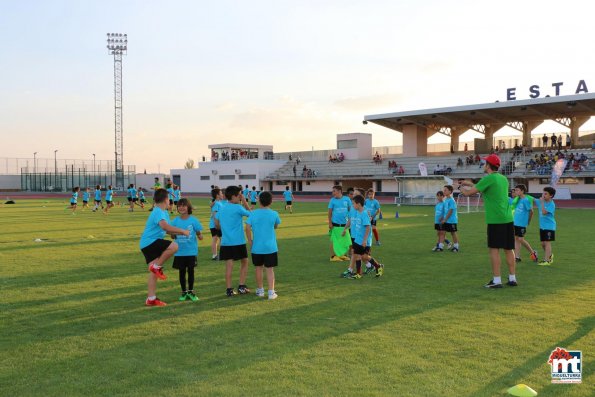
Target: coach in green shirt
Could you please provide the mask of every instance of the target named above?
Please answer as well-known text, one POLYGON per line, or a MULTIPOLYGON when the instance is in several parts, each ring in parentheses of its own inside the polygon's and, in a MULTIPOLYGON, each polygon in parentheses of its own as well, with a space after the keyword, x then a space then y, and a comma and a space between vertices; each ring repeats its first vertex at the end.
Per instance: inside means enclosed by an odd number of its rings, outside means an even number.
POLYGON ((500 248, 504 251, 509 270, 508 286, 517 286, 515 271, 514 240, 514 231, 512 209, 508 199, 509 184, 507 178, 499 173, 500 159, 497 155, 491 154, 485 158, 484 172, 487 174, 475 185, 469 181, 462 181, 461 193, 465 196, 481 193, 483 198, 487 227, 487 240, 493 274, 493 279, 484 286, 488 288, 502 288, 500 269, 501 265, 500 248))

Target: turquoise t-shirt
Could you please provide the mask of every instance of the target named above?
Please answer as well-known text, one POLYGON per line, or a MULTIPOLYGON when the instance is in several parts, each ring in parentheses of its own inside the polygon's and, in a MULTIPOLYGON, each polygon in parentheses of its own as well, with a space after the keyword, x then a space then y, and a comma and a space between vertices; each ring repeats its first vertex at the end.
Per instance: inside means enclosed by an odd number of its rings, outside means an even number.
POLYGON ((113 195, 113 189, 112 191, 111 189, 106 191, 106 201, 112 201, 113 195))
POLYGON ((275 231, 275 225, 279 225, 281 221, 278 213, 268 208, 253 210, 245 222, 251 226, 253 235, 253 243, 251 249, 251 253, 258 254, 269 254, 277 252, 278 250, 275 231))
POLYGON ((522 199, 519 196, 519 200, 516 203, 516 207, 514 211, 513 216, 514 226, 523 227, 527 227, 529 222, 529 217, 532 207, 530 202, 528 198, 526 197, 522 199))
POLYGON ((71 199, 71 203, 77 203, 78 196, 78 192, 73 192, 72 195, 71 199))
POLYGON ((442 201, 440 201, 436 203, 435 210, 435 224, 439 224, 441 222, 442 216, 443 218, 445 214, 444 209, 444 202, 442 201))
POLYGON ((174 201, 179 201, 181 197, 181 193, 180 189, 175 189, 174 192, 174 201))
POLYGON ((347 220, 348 212, 351 207, 351 203, 348 197, 344 196, 338 199, 334 197, 329 201, 328 209, 332 209, 331 222, 338 224, 345 224, 347 220))
POLYGON ((221 246, 232 246, 246 244, 245 235, 243 227, 243 217, 248 217, 251 213, 239 204, 227 203, 221 207, 215 216, 219 221, 222 233, 221 246))
POLYGON ((251 203, 255 203, 256 201, 257 196, 257 192, 254 190, 250 192, 250 199, 251 203))
POLYGON ((292 192, 289 190, 287 190, 283 192, 283 194, 285 201, 292 201, 292 192))
POLYGON ((243 194, 246 200, 248 200, 250 195, 250 190, 249 188, 245 188, 243 191, 243 194))
POLYGON ((170 221, 168 212, 156 206, 151 213, 148 218, 142 235, 140 241, 140 248, 142 249, 148 246, 154 242, 159 239, 163 239, 166 233, 159 225, 160 220, 165 220, 169 225, 170 221))
POLYGON ((196 256, 198 253, 197 233, 203 230, 203 226, 197 218, 191 215, 187 219, 183 219, 179 216, 172 221, 172 225, 179 228, 189 230, 189 236, 180 235, 176 235, 175 241, 177 242, 179 248, 175 255, 176 256, 196 256))
POLYGON ((169 194, 169 200, 174 200, 174 189, 170 187, 166 189, 169 194))
POLYGON ((355 229, 354 223, 354 219, 357 215, 357 210, 354 209, 356 208, 351 207, 348 213, 348 217, 350 221, 350 229, 349 229, 351 237, 353 238, 355 229))
POLYGON ((452 197, 445 198, 443 202, 444 204, 444 215, 445 217, 452 208, 452 212, 449 218, 445 220, 445 223, 454 224, 458 224, 457 207, 456 203, 453 197, 451 196, 452 197))
POLYGON ((548 214, 543 215, 541 208, 541 200, 535 200, 537 207, 539 211, 539 221, 540 229, 545 230, 549 230, 556 231, 556 222, 554 216, 556 208, 554 201, 552 199, 548 202, 544 202, 544 206, 548 214))
MULTIPOLYGON (((351 222, 352 230, 353 232, 352 237, 356 244, 363 245, 364 237, 366 230, 366 226, 371 226, 370 218, 366 210, 360 212, 356 210, 351 222)), ((368 242, 370 241, 370 237, 372 234, 370 231, 367 241, 368 242)))
POLYGON ((143 200, 145 199, 145 195, 143 190, 139 190, 138 193, 138 195, 139 199, 143 200))
POLYGON ((136 189, 132 188, 129 188, 127 189, 128 193, 128 197, 131 198, 136 198, 136 193, 137 195, 136 189))
POLYGON ((209 228, 211 229, 216 228, 215 221, 215 216, 216 214, 220 209, 222 205, 221 201, 220 200, 216 200, 211 208, 211 215, 209 223, 209 228))
POLYGON ((95 200, 97 201, 101 201, 101 196, 102 194, 100 189, 96 189, 95 192, 95 200))
POLYGON ((365 200, 364 208, 365 206, 365 208, 371 217, 374 213, 374 218, 372 219, 377 219, 379 210, 380 210, 380 205, 377 199, 369 199, 369 198, 365 200))

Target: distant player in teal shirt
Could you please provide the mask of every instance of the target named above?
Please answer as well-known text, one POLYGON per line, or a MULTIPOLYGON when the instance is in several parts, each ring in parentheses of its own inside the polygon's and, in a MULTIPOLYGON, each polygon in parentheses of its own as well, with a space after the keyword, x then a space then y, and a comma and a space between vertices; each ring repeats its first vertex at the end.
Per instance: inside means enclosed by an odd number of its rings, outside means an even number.
POLYGON ((243 223, 243 218, 250 216, 249 206, 241 192, 240 187, 231 185, 225 189, 225 196, 228 202, 219 209, 215 216, 215 225, 222 233, 220 252, 220 260, 226 261, 226 294, 229 298, 236 294, 232 287, 232 274, 234 261, 240 260, 240 273, 238 291, 239 294, 248 294, 250 291, 246 284, 248 265, 247 251, 243 223))
POLYGON ((367 198, 366 198, 364 206, 367 212, 370 214, 371 220, 372 233, 373 233, 376 243, 379 247, 381 244, 379 238, 379 234, 377 228, 377 220, 380 213, 380 205, 379 201, 375 197, 375 193, 373 189, 368 189, 367 194, 367 198))
POLYGON ((168 192, 163 189, 156 189, 154 196, 154 200, 155 206, 148 219, 141 237, 139 245, 148 266, 149 275, 147 284, 148 286, 148 295, 144 305, 151 306, 166 306, 166 303, 160 300, 156 296, 156 285, 157 279, 165 280, 167 278, 163 273, 163 264, 178 251, 178 245, 174 242, 164 239, 166 233, 173 235, 179 235, 190 236, 189 230, 171 226, 169 216, 167 212, 168 200, 168 192))
POLYGON ((144 191, 142 187, 139 187, 138 190, 138 202, 143 210, 146 202, 144 191))
POLYGON ((292 191, 291 191, 289 186, 286 186, 286 190, 283 193, 284 198, 285 202, 285 210, 289 209, 291 214, 292 212, 293 196, 292 191))
POLYGON ((253 185, 252 190, 250 193, 250 202, 252 206, 255 206, 257 202, 257 193, 255 185, 254 187, 253 185))
POLYGON ((90 193, 90 189, 88 187, 84 190, 82 198, 83 200, 83 209, 85 208, 89 208, 88 202, 89 202, 90 193))
POLYGON ((111 185, 110 184, 107 188, 106 193, 106 197, 105 195, 106 201, 106 206, 104 212, 107 215, 110 208, 114 207, 113 198, 114 193, 111 185))
POLYGON ((453 186, 449 185, 445 185, 443 188, 444 197, 444 209, 445 215, 442 223, 445 234, 450 231, 452 238, 452 247, 449 247, 450 250, 455 253, 459 251, 459 243, 457 231, 458 231, 458 225, 457 206, 455 201, 452 196, 453 192, 453 186))
POLYGON ((197 239, 203 240, 203 236, 201 232, 203 227, 199 220, 192 215, 193 207, 190 201, 184 198, 179 200, 177 204, 177 210, 180 215, 172 221, 172 226, 189 231, 189 236, 177 235, 175 238, 179 248, 174 257, 173 268, 179 269, 179 279, 182 292, 179 301, 184 301, 188 299, 194 302, 199 300, 194 291, 194 284, 195 278, 194 269, 197 265, 198 246, 197 239), (186 284, 186 273, 187 275, 187 287, 186 284))
POLYGON ((101 185, 97 185, 94 193, 94 197, 95 205, 93 210, 91 211, 95 212, 98 208, 100 205, 102 209, 104 208, 102 202, 102 196, 101 189, 101 185))
POLYGON ((552 252, 551 242, 555 241, 556 221, 554 216, 556 208, 555 202, 553 200, 556 193, 555 189, 551 187, 545 187, 539 201, 536 201, 539 212, 540 238, 542 246, 544 250, 544 261, 539 262, 538 265, 547 266, 552 265, 554 256, 552 252))
POLYGON ((72 214, 74 215, 77 208, 78 194, 80 190, 81 189, 77 186, 72 189, 72 194, 70 202, 70 206, 66 208, 68 209, 72 209, 72 214))
POLYGON ((528 241, 524 237, 533 215, 533 207, 527 196, 525 194, 527 189, 524 184, 515 185, 515 208, 513 211, 513 221, 515 233, 515 258, 516 262, 521 262, 521 251, 523 246, 529 251, 531 259, 537 263, 538 259, 537 252, 533 249, 528 241))
POLYGON ((263 267, 266 267, 269 300, 276 299, 274 267, 278 266, 278 251, 275 230, 281 222, 278 212, 269 209, 272 202, 272 194, 269 192, 262 192, 259 196, 259 201, 262 208, 252 211, 246 222, 246 233, 248 241, 251 247, 252 261, 256 270, 256 280, 257 286, 256 295, 259 297, 264 297, 263 279, 263 267))

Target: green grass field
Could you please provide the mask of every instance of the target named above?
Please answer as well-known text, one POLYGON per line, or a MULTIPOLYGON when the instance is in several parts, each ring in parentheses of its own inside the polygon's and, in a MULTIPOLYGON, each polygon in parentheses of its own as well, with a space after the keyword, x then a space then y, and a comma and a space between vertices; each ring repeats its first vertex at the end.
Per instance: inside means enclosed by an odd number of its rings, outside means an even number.
MULTIPOLYGON (((170 304, 163 308, 145 308, 147 270, 138 243, 148 212, 114 208, 109 216, 87 211, 72 215, 64 209, 65 201, 31 199, 0 207, 0 261, 3 273, 0 279, 0 396, 117 396, 502 396, 514 384, 525 383, 538 391, 540 396, 593 396, 595 380, 595 246, 592 241, 595 210, 560 209, 556 215, 558 226, 554 266, 545 268, 529 262, 527 251, 517 269, 518 287, 491 291, 482 287, 491 277, 485 240, 484 213, 460 214, 461 253, 430 253, 435 240, 433 208, 383 206, 385 218, 379 222, 382 244, 372 252, 387 267, 384 278, 340 279, 346 263, 329 263, 325 203, 296 203, 294 215, 284 213, 281 201, 274 202, 283 222, 278 231, 280 266, 276 269, 278 299, 270 302, 251 295, 225 298, 224 264, 210 260, 210 234, 200 243, 197 289, 200 302, 177 302, 179 291, 176 271, 166 264, 168 280, 158 282, 158 296, 170 304), (547 357, 557 346, 583 351, 583 384, 552 385, 547 357)), ((193 199, 200 221, 208 227, 207 200, 193 199)), ((538 227, 535 223, 529 227, 528 240, 538 248, 538 227)), ((248 285, 255 289, 253 269, 249 271, 248 285)), ((239 273, 234 272, 234 287, 239 273)))

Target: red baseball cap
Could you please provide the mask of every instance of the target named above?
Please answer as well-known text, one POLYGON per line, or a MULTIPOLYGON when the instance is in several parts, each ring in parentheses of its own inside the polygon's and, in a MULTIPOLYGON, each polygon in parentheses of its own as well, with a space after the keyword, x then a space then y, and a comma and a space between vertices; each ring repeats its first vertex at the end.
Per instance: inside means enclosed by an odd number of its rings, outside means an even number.
POLYGON ((496 167, 500 167, 501 161, 500 163, 500 158, 495 154, 491 154, 488 156, 483 158, 486 162, 496 167))

